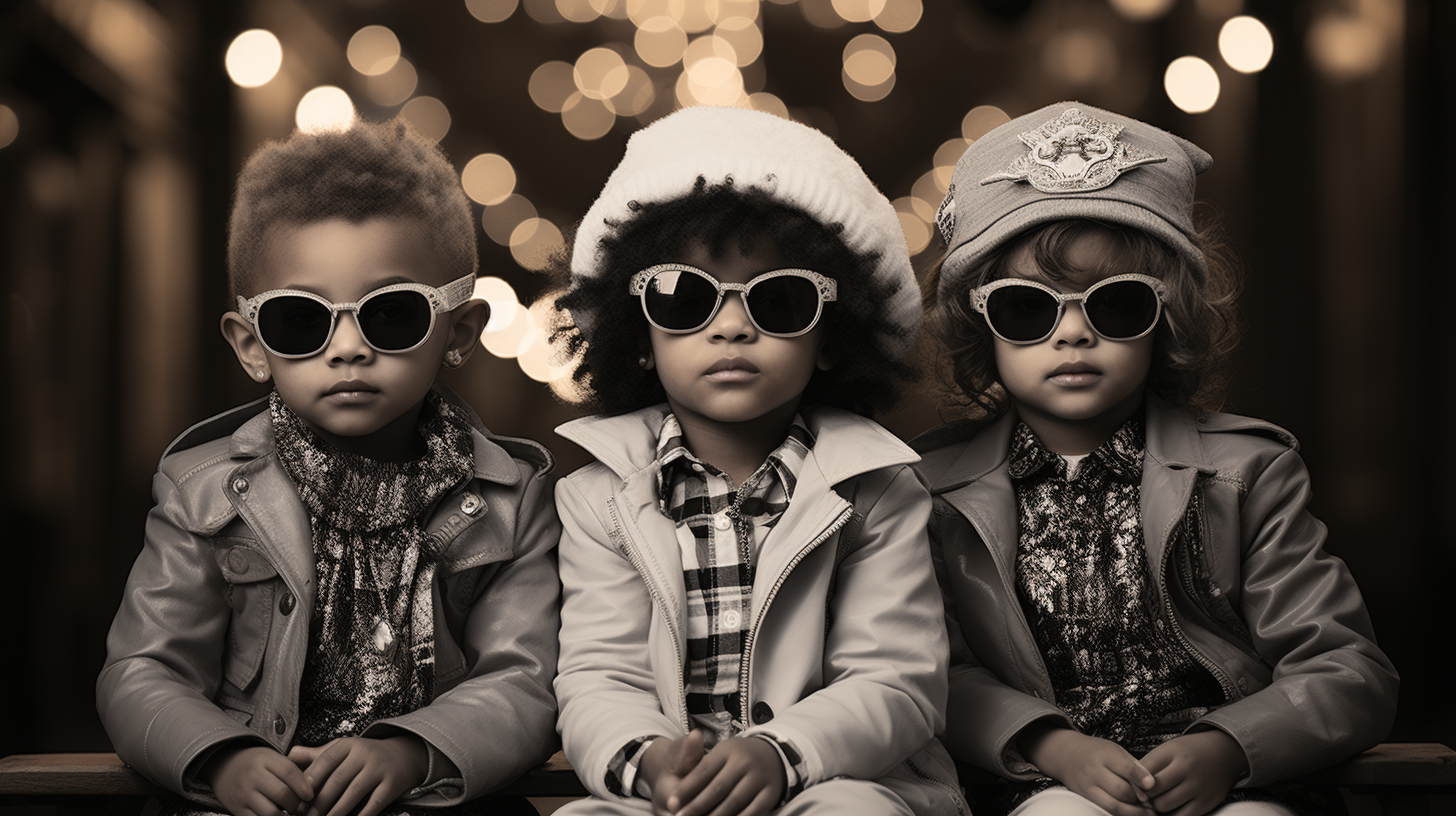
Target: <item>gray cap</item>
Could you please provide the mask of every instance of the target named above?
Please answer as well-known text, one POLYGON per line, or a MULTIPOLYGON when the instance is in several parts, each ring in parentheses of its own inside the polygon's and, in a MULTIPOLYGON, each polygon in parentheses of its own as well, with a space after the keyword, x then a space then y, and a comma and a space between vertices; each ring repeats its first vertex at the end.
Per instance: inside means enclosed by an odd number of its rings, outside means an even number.
POLYGON ((1045 222, 1075 218, 1087 218, 1126 225, 1152 233, 1190 260, 1199 272, 1205 268, 1205 260, 1193 241, 1196 231, 1192 217, 1196 175, 1212 166, 1212 157, 1193 143, 1141 121, 1075 102, 1062 102, 1013 119, 977 139, 958 161, 946 199, 937 214, 937 222, 949 248, 939 283, 942 296, 978 261, 1025 230, 1045 222))

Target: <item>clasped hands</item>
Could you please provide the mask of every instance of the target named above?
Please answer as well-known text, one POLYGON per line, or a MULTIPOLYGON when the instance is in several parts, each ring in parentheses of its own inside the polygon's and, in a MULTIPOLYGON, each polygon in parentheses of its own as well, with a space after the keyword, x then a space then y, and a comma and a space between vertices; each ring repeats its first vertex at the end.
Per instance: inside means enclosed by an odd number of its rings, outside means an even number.
POLYGON ((356 737, 336 739, 320 747, 295 746, 285 755, 268 746, 252 745, 223 749, 205 764, 201 776, 212 788, 216 797, 233 816, 280 816, 287 813, 302 816, 375 816, 402 794, 423 783, 428 772, 429 758, 424 742, 413 735, 402 734, 382 739, 356 737))
POLYGON ((765 739, 751 737, 722 740, 705 753, 702 732, 695 730, 684 736, 675 738, 662 737, 651 741, 638 768, 652 791, 653 816, 759 816, 771 812, 781 800, 786 784, 786 776, 778 750, 765 739))

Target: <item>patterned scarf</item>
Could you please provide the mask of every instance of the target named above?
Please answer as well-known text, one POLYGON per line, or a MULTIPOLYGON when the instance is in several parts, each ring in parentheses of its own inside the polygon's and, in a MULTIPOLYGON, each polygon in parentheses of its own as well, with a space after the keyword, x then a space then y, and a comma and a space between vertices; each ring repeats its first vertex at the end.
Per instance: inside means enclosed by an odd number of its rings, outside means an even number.
POLYGON ((301 710, 296 742, 316 746, 338 737, 355 736, 376 720, 408 713, 433 699, 434 659, 434 618, 432 584, 440 555, 423 533, 422 523, 438 499, 468 479, 473 471, 473 448, 469 423, 460 411, 432 392, 426 398, 418 426, 427 452, 409 463, 380 461, 339 450, 317 436, 273 391, 270 409, 280 461, 298 489, 311 523, 317 592, 300 692, 301 710))

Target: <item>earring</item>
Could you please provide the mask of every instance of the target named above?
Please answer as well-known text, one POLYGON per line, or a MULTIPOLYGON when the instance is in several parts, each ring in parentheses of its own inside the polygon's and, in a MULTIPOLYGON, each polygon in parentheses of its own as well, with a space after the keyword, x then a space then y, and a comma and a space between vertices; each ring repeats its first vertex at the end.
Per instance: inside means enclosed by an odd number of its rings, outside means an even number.
POLYGON ((258 380, 262 381, 266 380, 268 375, 266 370, 261 368, 256 371, 255 375, 258 380))
POLYGON ((646 369, 649 363, 649 357, 645 354, 643 354, 638 357, 637 363, 641 368, 646 369))
POLYGON ((445 366, 452 368, 457 368, 463 364, 464 360, 463 356, 460 351, 453 349, 447 351, 444 357, 445 366))

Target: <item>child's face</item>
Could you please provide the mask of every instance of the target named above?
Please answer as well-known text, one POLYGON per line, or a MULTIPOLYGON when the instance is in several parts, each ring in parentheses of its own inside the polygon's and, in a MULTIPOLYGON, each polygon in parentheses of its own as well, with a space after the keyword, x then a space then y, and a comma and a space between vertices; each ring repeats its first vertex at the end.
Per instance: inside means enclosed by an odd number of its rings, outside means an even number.
MULTIPOLYGON (((224 316, 222 328, 247 373, 258 380, 260 371, 270 375, 283 401, 321 437, 342 449, 381 459, 407 459, 419 453, 416 428, 419 410, 448 349, 468 356, 486 314, 483 302, 471 301, 453 311, 437 315, 431 332, 419 347, 400 353, 383 353, 366 344, 354 312, 339 312, 333 334, 322 351, 304 358, 282 358, 260 344, 251 325, 233 311, 224 316)), ((423 227, 415 218, 379 217, 356 223, 337 218, 301 225, 276 225, 268 231, 269 244, 256 271, 254 294, 275 289, 302 289, 335 303, 354 302, 382 286, 411 281, 437 287, 449 282, 423 227)))
MULTIPOLYGON (((1150 368, 1155 332, 1134 340, 1118 341, 1103 338, 1091 329, 1079 303, 1067 303, 1060 322, 1050 336, 1035 344, 1019 345, 994 338, 994 357, 999 376, 1020 416, 1054 452, 1066 454, 1087 453, 1111 435, 1139 407, 1150 368)), ((1117 269, 1110 241, 1104 233, 1090 232, 1077 237, 1069 245, 1067 262, 1074 268, 1143 273, 1141 269, 1117 269)), ((1048 278, 1037 266, 1030 248, 1023 244, 1009 256, 1010 274, 1044 283, 1061 292, 1081 292, 1104 275, 1091 275, 1058 281, 1048 278)))
MULTIPOLYGON (((783 413, 785 422, 791 417, 817 366, 828 369, 829 364, 822 354, 823 341, 822 320, 804 335, 781 337, 761 333, 750 320, 741 297, 736 292, 726 292, 719 310, 706 327, 689 334, 671 334, 649 325, 653 364, 666 393, 668 403, 686 429, 696 422, 745 423, 783 413)), ((746 283, 759 274, 791 266, 767 242, 758 242, 745 254, 731 241, 721 258, 713 258, 703 244, 694 241, 679 256, 670 260, 703 269, 722 283, 746 283)))

